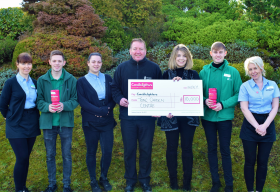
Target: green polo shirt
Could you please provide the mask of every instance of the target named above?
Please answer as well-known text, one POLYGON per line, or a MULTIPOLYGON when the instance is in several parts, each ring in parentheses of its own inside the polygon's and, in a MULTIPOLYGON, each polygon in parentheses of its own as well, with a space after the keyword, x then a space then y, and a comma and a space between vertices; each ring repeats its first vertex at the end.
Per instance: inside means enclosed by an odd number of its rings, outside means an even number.
MULTIPOLYGON (((221 100, 220 99, 220 95, 222 87, 221 85, 223 74, 223 70, 225 66, 225 64, 223 64, 223 65, 218 68, 217 68, 212 65, 210 67, 210 73, 209 84, 209 88, 216 88, 217 90, 217 102, 218 104, 221 100)), ((214 122, 219 121, 223 121, 227 119, 224 119, 218 118, 218 112, 215 111, 207 107, 205 111, 205 113, 203 119, 214 122)))
MULTIPOLYGON (((58 80, 54 79, 51 73, 51 70, 49 70, 50 79, 51 79, 52 90, 59 90, 60 95, 60 99, 61 97, 62 86, 61 85, 63 84, 64 74, 64 70, 62 73, 59 79, 58 80)), ((56 112, 57 113, 53 113, 52 124, 52 126, 60 126, 60 114, 56 112)))

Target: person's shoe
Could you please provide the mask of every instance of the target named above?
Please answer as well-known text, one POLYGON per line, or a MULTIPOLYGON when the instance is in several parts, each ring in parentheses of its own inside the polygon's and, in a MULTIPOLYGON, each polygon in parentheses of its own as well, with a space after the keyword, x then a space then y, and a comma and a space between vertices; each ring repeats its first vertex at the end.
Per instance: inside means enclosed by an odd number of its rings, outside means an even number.
POLYGON ((152 192, 152 189, 150 185, 145 183, 141 184, 143 191, 144 192, 152 192))
POLYGON ((57 186, 55 183, 55 185, 50 187, 50 186, 47 187, 44 192, 55 192, 57 190, 57 186))
POLYGON ((24 186, 23 189, 24 192, 30 192, 26 186, 24 186))
POLYGON ((224 191, 227 192, 233 192, 233 186, 226 186, 224 191))
POLYGON ((219 192, 220 186, 221 188, 221 183, 219 182, 215 183, 214 184, 213 182, 212 187, 210 191, 211 192, 219 192))
POLYGON ((92 192, 102 192, 102 191, 99 186, 97 182, 98 181, 92 181, 91 184, 92 192))
POLYGON ((183 191, 187 191, 187 192, 191 191, 191 184, 188 182, 184 182, 183 185, 183 191))
POLYGON ((170 178, 170 188, 173 190, 178 190, 179 188, 177 178, 170 178))
POLYGON ((103 185, 104 190, 107 191, 111 191, 112 189, 112 187, 109 182, 107 178, 106 179, 102 179, 100 176, 99 183, 102 187, 103 185))
POLYGON ((125 192, 134 192, 134 185, 127 185, 125 189, 125 192))
POLYGON ((73 192, 73 191, 70 186, 66 187, 63 187, 63 192, 73 192))

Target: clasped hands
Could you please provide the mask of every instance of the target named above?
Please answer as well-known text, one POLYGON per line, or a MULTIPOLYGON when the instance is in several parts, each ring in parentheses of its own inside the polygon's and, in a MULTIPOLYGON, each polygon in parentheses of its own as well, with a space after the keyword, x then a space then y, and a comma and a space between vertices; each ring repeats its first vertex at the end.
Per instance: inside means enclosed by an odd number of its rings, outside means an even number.
POLYGON ((49 111, 52 113, 56 113, 54 112, 61 113, 59 112, 63 111, 64 107, 63 103, 59 102, 60 103, 56 105, 52 104, 49 105, 49 111))
POLYGON ((267 126, 266 126, 263 124, 259 125, 255 128, 255 130, 259 135, 264 136, 265 136, 267 132, 266 133, 267 126))
POLYGON ((205 102, 208 107, 213 110, 217 112, 221 110, 222 110, 222 106, 221 103, 217 103, 215 106, 213 102, 211 99, 206 99, 206 101, 205 102), (210 108, 214 106, 216 108, 210 108))

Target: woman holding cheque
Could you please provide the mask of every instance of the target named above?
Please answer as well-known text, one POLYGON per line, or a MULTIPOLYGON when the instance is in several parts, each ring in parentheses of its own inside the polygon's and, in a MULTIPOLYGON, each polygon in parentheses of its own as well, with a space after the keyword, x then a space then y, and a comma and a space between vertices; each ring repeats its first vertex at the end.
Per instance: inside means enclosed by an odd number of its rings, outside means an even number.
POLYGON ((17 75, 7 80, 2 91, 0 101, 0 110, 3 116, 6 120, 6 135, 11 145, 16 157, 16 161, 14 169, 14 180, 16 192, 28 192, 28 189, 26 187, 26 182, 28 173, 29 163, 29 158, 37 136, 40 135, 39 122, 39 112, 36 106, 37 92, 37 81, 30 77, 29 74, 32 68, 32 60, 31 56, 27 53, 21 53, 18 57, 16 63, 18 70, 17 75))
POLYGON ((98 185, 96 178, 96 155, 98 144, 98 140, 100 140, 102 154, 100 166, 101 166, 101 172, 99 182, 106 191, 110 191, 112 188, 107 178, 108 169, 109 169, 111 161, 113 144, 113 128, 115 127, 116 123, 113 116, 113 109, 116 103, 113 101, 110 87, 111 77, 100 72, 102 64, 102 57, 100 53, 91 53, 88 59, 89 73, 83 77, 79 78, 77 82, 77 87, 78 101, 81 105, 82 123, 87 148, 86 161, 91 181, 92 192, 100 192, 102 191, 98 185))
MULTIPOLYGON (((181 135, 181 139, 182 157, 184 176, 183 185, 183 189, 187 191, 191 190, 192 169, 193 161, 192 144, 195 131, 196 128, 199 124, 199 117, 181 116, 175 117, 170 113, 165 117, 161 117, 158 123, 161 127, 161 130, 165 131, 167 142, 166 158, 170 181, 170 185, 171 189, 176 190, 178 189, 177 174, 177 151, 179 139, 179 135, 181 135)), ((171 54, 168 64, 168 68, 163 74, 163 79, 169 79, 174 81, 178 81, 184 79, 193 80, 200 79, 198 73, 191 69, 193 65, 192 56, 188 48, 184 44, 180 44, 175 46, 171 54)))
POLYGON ((279 104, 279 89, 275 82, 266 79, 263 75, 265 75, 264 64, 261 58, 257 56, 246 59, 244 66, 247 75, 248 75, 252 78, 241 85, 238 100, 240 103, 241 109, 245 117, 241 128, 240 137, 242 139, 245 157, 244 174, 246 184, 248 192, 254 191, 254 170, 256 159, 257 161, 256 184, 256 191, 261 192, 263 188, 266 179, 268 159, 273 143, 276 139, 274 119, 277 113, 279 104))

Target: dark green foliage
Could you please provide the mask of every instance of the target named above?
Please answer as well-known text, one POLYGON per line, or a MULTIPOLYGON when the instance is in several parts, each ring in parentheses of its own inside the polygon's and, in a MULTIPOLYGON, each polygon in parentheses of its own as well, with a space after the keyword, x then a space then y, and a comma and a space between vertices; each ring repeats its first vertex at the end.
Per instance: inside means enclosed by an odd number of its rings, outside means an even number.
POLYGON ((211 46, 213 42, 217 41, 221 41, 226 44, 238 42, 240 45, 241 41, 246 47, 257 48, 255 47, 271 50, 277 49, 280 45, 280 26, 274 24, 268 21, 263 23, 259 22, 249 22, 242 20, 225 20, 224 16, 218 13, 213 13, 196 18, 192 17, 180 18, 176 18, 171 22, 169 22, 165 25, 169 25, 169 29, 163 33, 164 38, 171 40, 177 41, 178 43, 189 44, 194 44, 192 43, 200 44, 204 46, 211 46))
POLYGON ((205 14, 212 13, 218 13, 222 15, 227 19, 237 20, 241 15, 242 13, 242 8, 237 1, 223 0, 183 0, 185 1, 177 0, 163 0, 163 13, 164 13, 169 16, 169 19, 173 18, 174 16, 179 17, 177 16, 186 17, 195 17, 204 16, 205 18, 205 14))
POLYGON ((244 7, 246 11, 246 15, 248 16, 250 20, 259 21, 265 20, 269 20, 272 22, 279 24, 280 14, 280 1, 278 0, 267 0, 263 1, 255 0, 242 0, 244 7))
POLYGON ((18 38, 20 35, 26 31, 31 31, 32 29, 32 25, 33 17, 31 16, 27 16, 21 9, 17 8, 9 8, 5 9, 0 9, 0 39, 5 39, 3 38, 8 37, 14 39, 18 38))
POLYGON ((107 28, 105 36, 102 39, 103 42, 106 42, 109 47, 116 53, 121 50, 124 49, 129 48, 132 38, 134 38, 125 31, 125 27, 121 24, 121 22, 114 18, 106 18, 104 19, 105 23, 106 24, 104 24, 107 28))
POLYGON ((13 53, 15 48, 17 44, 17 41, 10 38, 5 38, 7 39, 0 40, 0 64, 4 64, 3 63, 12 61, 13 53))
POLYGON ((4 86, 4 84, 6 81, 7 80, 12 77, 16 75, 16 72, 14 70, 10 69, 2 69, 0 72, 0 95, 4 86))
POLYGON ((161 0, 153 0, 139 1, 136 3, 132 0, 106 0, 102 1, 96 0, 90 0, 97 13, 105 20, 105 24, 108 28, 106 35, 102 40, 108 44, 114 51, 114 52, 128 48, 131 40, 133 38, 141 37, 145 40, 147 45, 152 46, 158 41, 162 40, 161 33, 165 30, 164 23, 165 17, 162 12, 162 4, 161 0))

